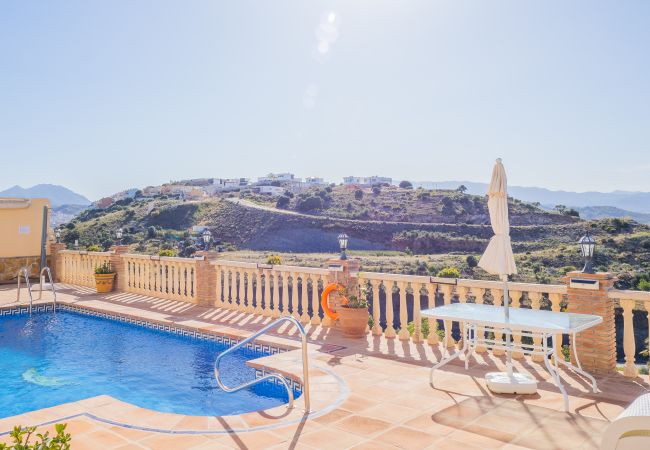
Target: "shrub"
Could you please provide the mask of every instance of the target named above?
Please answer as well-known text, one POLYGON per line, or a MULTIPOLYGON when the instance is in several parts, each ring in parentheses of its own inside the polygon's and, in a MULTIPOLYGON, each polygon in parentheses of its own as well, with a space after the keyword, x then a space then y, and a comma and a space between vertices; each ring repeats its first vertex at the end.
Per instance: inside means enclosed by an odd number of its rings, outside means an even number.
POLYGON ((95 274, 110 274, 114 273, 109 262, 104 262, 104 263, 95 268, 95 274))
POLYGON ((638 283, 637 285, 637 289, 643 291, 650 291, 650 281, 645 279, 641 279, 638 283))
POLYGON ((376 185, 372 187, 372 193, 375 195, 379 195, 381 192, 381 187, 376 185))
POLYGON ((147 237, 150 238, 155 238, 157 235, 157 231, 155 227, 153 226, 149 226, 147 229, 147 237))
POLYGON ((176 256, 176 251, 172 249, 162 249, 158 252, 158 256, 165 257, 172 257, 176 256))
POLYGON ((442 278, 460 278, 461 274, 459 269, 454 267, 445 267, 438 272, 436 276, 442 278))
POLYGON ((404 180, 399 183, 399 187, 405 189, 412 189, 413 187, 412 183, 410 181, 404 180))
POLYGON ((101 252, 102 250, 102 248, 98 245, 94 244, 87 247, 86 250, 89 252, 101 252))
POLYGON ((360 189, 358 189, 354 191, 354 196, 356 200, 361 200, 363 197, 363 191, 360 189))
POLYGON ((25 427, 17 426, 10 432, 10 436, 13 440, 13 444, 0 443, 0 450, 70 450, 71 435, 65 432, 66 424, 55 424, 56 436, 49 438, 49 432, 36 434, 36 441, 32 444, 29 442, 37 427, 25 427))
POLYGON ((284 195, 280 197, 279 197, 276 203, 276 207, 282 209, 288 207, 288 206, 290 202, 290 197, 284 195))
POLYGON ((323 199, 318 196, 311 196, 303 199, 299 199, 296 205, 297 209, 304 212, 309 211, 319 210, 323 208, 323 199))
POLYGON ((468 255, 470 256, 467 256, 466 261, 467 264, 470 269, 473 269, 478 266, 478 261, 476 257, 472 255, 468 255))
POLYGON ((282 263, 281 257, 278 255, 269 255, 267 258, 266 264, 273 265, 281 265, 282 263))
MULTIPOLYGON (((427 338, 430 332, 429 323, 428 319, 426 318, 422 318, 421 321, 421 331, 423 338, 427 338)), ((407 328, 409 332, 410 335, 413 336, 415 329, 414 322, 412 321, 408 323, 407 328)))

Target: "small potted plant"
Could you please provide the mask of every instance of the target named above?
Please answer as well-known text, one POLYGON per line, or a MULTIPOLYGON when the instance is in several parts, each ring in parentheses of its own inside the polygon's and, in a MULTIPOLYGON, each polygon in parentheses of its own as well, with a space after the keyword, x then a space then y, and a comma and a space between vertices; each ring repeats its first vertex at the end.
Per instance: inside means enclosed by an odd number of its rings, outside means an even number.
POLYGON ((115 274, 111 267, 109 262, 105 262, 99 266, 95 268, 95 274, 94 274, 97 293, 104 293, 111 292, 113 289, 115 274))
POLYGON ((361 288, 358 295, 346 295, 345 289, 339 292, 342 298, 341 304, 337 310, 339 317, 339 321, 341 329, 344 335, 351 337, 361 337, 365 336, 369 317, 367 296, 368 296, 367 288, 361 288))

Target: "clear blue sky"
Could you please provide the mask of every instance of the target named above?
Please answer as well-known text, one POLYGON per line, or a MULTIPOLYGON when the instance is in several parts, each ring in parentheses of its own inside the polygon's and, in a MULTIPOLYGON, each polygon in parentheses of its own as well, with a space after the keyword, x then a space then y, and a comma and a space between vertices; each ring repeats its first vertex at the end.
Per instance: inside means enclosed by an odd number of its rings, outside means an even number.
POLYGON ((574 190, 650 190, 650 1, 409 1, 350 0, 340 1, 117 1, 4 1, 0 3, 0 190, 15 184, 25 186, 45 182, 62 184, 93 199, 126 188, 192 177, 258 176, 273 171, 291 171, 300 176, 315 175, 338 181, 345 175, 387 175, 399 179, 488 181, 494 158, 503 157, 511 184, 574 190))

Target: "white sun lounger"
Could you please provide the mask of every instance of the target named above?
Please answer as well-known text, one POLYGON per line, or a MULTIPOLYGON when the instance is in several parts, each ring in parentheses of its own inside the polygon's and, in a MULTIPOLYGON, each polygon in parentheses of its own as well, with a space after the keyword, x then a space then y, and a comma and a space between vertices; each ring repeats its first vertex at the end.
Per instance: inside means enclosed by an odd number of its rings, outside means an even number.
POLYGON ((635 400, 609 425, 604 434, 601 445, 601 450, 645 450, 650 449, 650 393, 642 395, 635 400))

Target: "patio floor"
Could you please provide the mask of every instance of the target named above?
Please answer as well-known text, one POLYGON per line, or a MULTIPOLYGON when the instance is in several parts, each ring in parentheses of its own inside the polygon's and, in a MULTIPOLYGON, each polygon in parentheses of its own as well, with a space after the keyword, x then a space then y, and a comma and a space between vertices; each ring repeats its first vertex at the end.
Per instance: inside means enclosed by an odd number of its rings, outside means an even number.
MULTIPOLYGON (((462 362, 454 362, 436 373, 435 389, 428 384, 429 368, 440 356, 441 347, 370 336, 365 339, 346 339, 335 329, 307 325, 309 337, 314 416, 306 416, 301 412, 302 400, 298 399, 294 410, 289 413, 282 407, 260 413, 221 417, 196 417, 160 413, 136 407, 107 396, 100 396, 0 420, 0 433, 6 433, 15 425, 42 425, 42 430, 52 429, 54 422, 66 422, 72 437, 72 449, 209 449, 232 448, 362 449, 477 448, 591 449, 599 447, 601 435, 610 420, 614 418, 637 396, 650 390, 647 377, 632 379, 617 374, 597 378, 602 393, 592 394, 587 383, 570 372, 561 372, 570 397, 571 413, 564 413, 562 397, 543 367, 527 358, 514 361, 517 369, 533 374, 539 381, 538 394, 531 396, 495 395, 487 390, 483 377, 486 372, 503 368, 504 359, 485 352, 472 359, 469 370, 465 371, 462 362)), ((91 289, 75 286, 58 285, 60 303, 98 310, 222 334, 242 337, 270 322, 269 318, 126 293, 96 294, 91 289)), ((255 363, 287 373, 300 375, 298 350, 262 358, 255 363)), ((299 347, 294 329, 285 325, 266 341, 280 346, 299 347)), ((0 287, 0 307, 16 306, 15 286, 0 287)), ((44 301, 49 302, 51 293, 43 293, 44 301)), ((8 440, 7 434, 0 436, 0 443, 8 440)))

